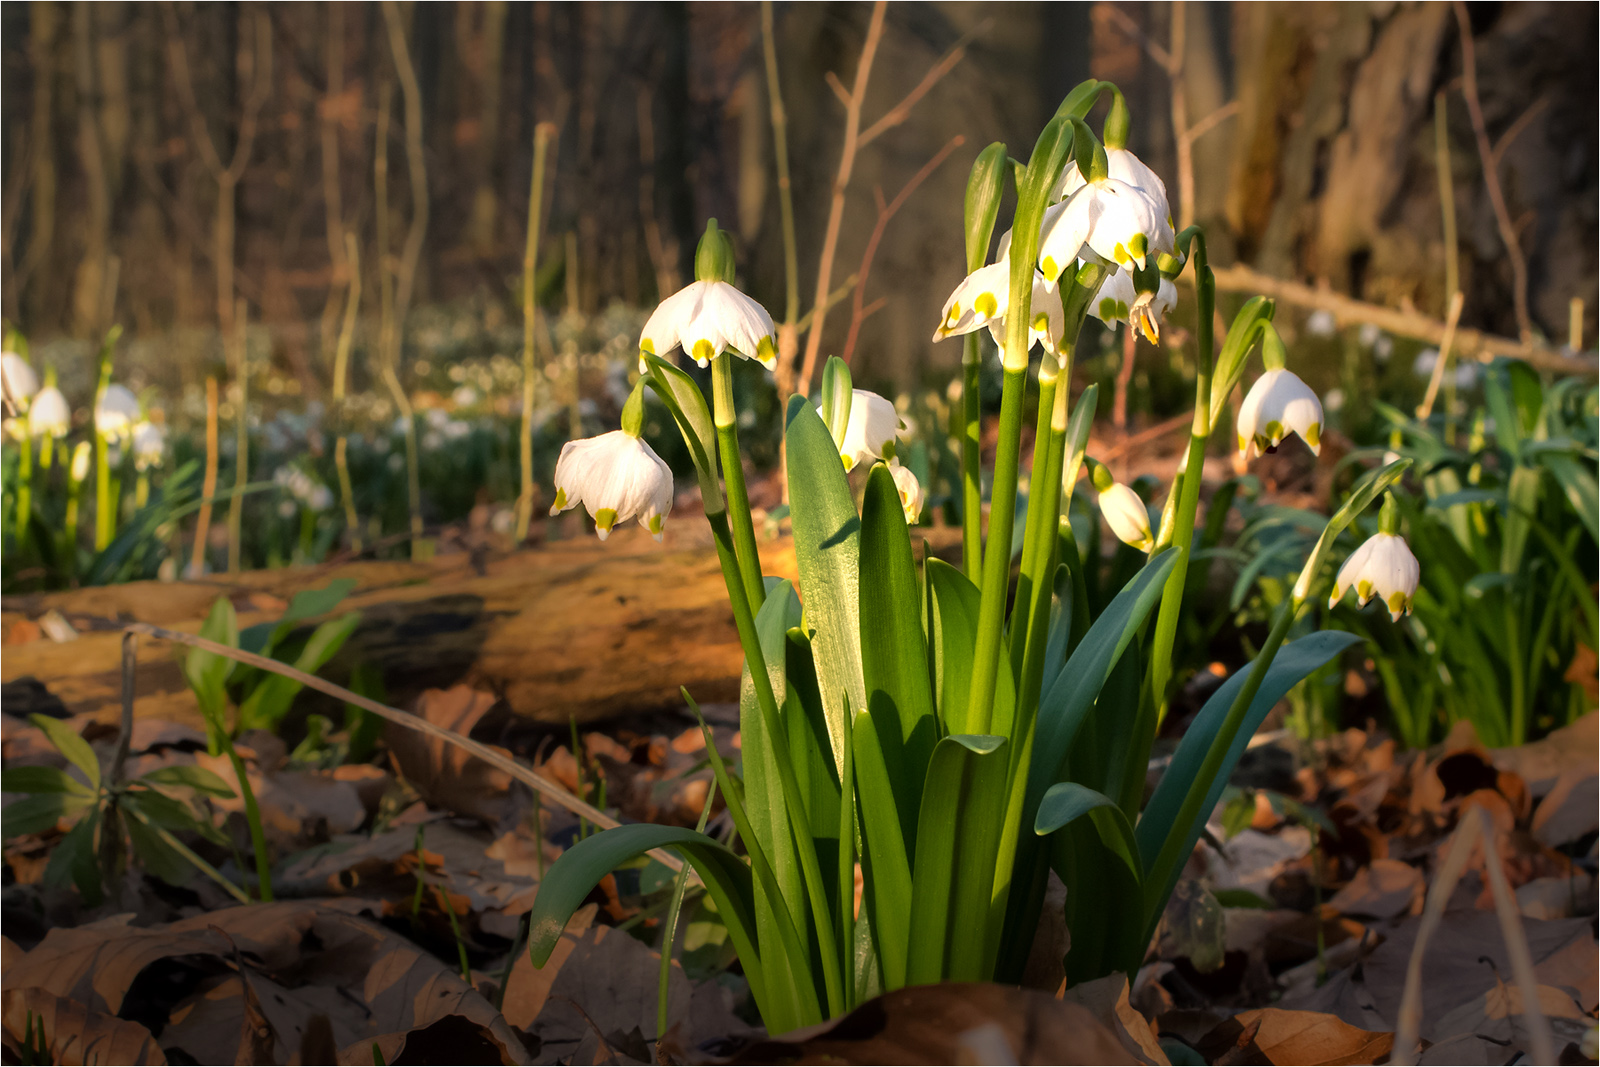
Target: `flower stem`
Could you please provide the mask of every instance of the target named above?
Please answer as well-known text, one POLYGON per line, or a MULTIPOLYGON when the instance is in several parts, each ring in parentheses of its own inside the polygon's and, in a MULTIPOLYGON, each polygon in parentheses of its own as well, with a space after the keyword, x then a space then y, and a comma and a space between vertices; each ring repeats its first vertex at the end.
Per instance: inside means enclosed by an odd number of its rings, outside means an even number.
POLYGON ((963 377, 960 445, 963 489, 963 571, 974 584, 981 584, 982 574, 981 409, 981 352, 977 335, 969 334, 964 338, 963 377))
MULTIPOLYGON (((837 943, 814 840, 803 824, 806 809, 787 743, 788 735, 779 718, 778 709, 754 623, 754 618, 741 576, 726 513, 722 512, 708 515, 742 647, 763 721, 774 750, 785 804, 791 824, 802 823, 793 836, 812 913, 821 958, 830 1017, 844 1011, 844 996, 837 943)), ((785 906, 785 902, 773 901, 774 909, 785 906)))
MULTIPOLYGON (((977 642, 974 655, 969 702, 972 732, 981 734, 989 732, 992 717, 995 683, 1000 662, 1005 608, 1008 592, 1013 529, 1016 504, 1023 397, 1027 375, 1025 362, 1019 367, 1005 367, 997 451, 993 481, 987 542, 984 554, 977 642)), ((1020 344, 1027 344, 1027 330, 1024 322, 1020 344)))
POLYGON ((238 781, 255 858, 258 882, 258 897, 261 902, 272 902, 274 898, 271 880, 271 867, 266 845, 260 810, 252 788, 249 783, 246 768, 226 730, 219 731, 222 746, 231 763, 238 781))
POLYGON ((31 511, 31 496, 33 457, 33 441, 24 417, 24 430, 19 461, 15 519, 16 527, 15 532, 18 549, 22 547, 25 538, 31 511))
POLYGON ((737 419, 732 390, 732 356, 725 351, 714 358, 712 364, 713 416, 739 571, 752 616, 764 602, 765 587, 754 533, 737 432, 737 419))

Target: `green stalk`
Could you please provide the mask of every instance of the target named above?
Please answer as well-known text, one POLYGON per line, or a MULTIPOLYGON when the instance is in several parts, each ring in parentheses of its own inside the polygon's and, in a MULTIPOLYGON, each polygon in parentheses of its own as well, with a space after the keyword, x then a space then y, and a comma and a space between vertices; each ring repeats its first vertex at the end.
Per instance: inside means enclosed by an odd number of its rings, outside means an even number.
POLYGON ((712 359, 713 414, 719 454, 740 575, 752 616, 764 602, 765 587, 753 527, 738 438, 732 387, 732 356, 726 350, 712 359))
POLYGON ((856 822, 853 759, 853 717, 846 701, 842 753, 840 821, 838 847, 839 895, 839 948, 841 955, 841 968, 845 977, 844 988, 845 1011, 855 1008, 856 979, 853 952, 855 840, 856 822))
MULTIPOLYGON (((1040 569, 1045 562, 1034 558, 1039 545, 1054 538, 1041 537, 1040 527, 1050 499, 1049 470, 1054 443, 1064 442, 1068 389, 1062 380, 1061 367, 1054 356, 1046 354, 1041 363, 1038 378, 1039 387, 1036 410, 1036 425, 1029 490, 1029 501, 1019 577, 1013 604, 1010 650, 1011 670, 1019 678, 1030 633, 1038 587, 1051 588, 1047 577, 1041 580, 1040 569)), ((1059 503, 1059 477, 1054 495, 1059 503)))
POLYGON ((1186 584, 1205 454, 1213 427, 1211 419, 1211 388, 1215 283, 1208 261, 1204 233, 1197 227, 1192 227, 1179 237, 1180 249, 1188 237, 1192 243, 1198 319, 1196 328, 1197 348, 1196 403, 1186 466, 1175 490, 1179 495, 1171 538, 1179 553, 1162 595, 1150 655, 1151 716, 1142 706, 1134 744, 1129 749, 1129 759, 1148 760, 1148 744, 1141 741, 1146 733, 1152 738, 1168 712, 1168 687, 1172 674, 1171 657, 1186 584))
POLYGON ((274 898, 271 880, 271 870, 260 812, 253 790, 249 783, 245 766, 235 749, 231 736, 226 730, 219 730, 219 734, 224 751, 228 757, 238 780, 253 848, 258 880, 258 896, 261 902, 272 902, 274 898))
MULTIPOLYGON (((970 701, 973 733, 988 733, 992 719, 995 681, 998 674, 1011 560, 1011 544, 1015 515, 1023 397, 1027 375, 1025 357, 1021 368, 1005 367, 997 453, 992 488, 987 542, 984 554, 977 639, 971 676, 970 701)), ((1026 345, 1026 322, 1017 344, 1026 345)))
POLYGON ((16 537, 18 549, 22 548, 31 512, 32 462, 33 442, 26 415, 24 417, 18 473, 18 485, 16 505, 16 537))
POLYGON ((245 330, 246 302, 240 299, 236 313, 237 333, 233 343, 237 346, 236 370, 239 393, 239 402, 236 425, 235 492, 230 501, 227 524, 228 542, 227 570, 231 573, 238 572, 242 567, 242 513, 245 487, 248 483, 249 453, 248 419, 249 385, 248 357, 245 330))
POLYGON ((168 830, 155 824, 142 812, 134 808, 121 808, 120 810, 138 820, 167 845, 180 855, 230 895, 243 904, 250 904, 251 900, 247 894, 182 842, 168 830))
MULTIPOLYGON (((720 509, 708 515, 738 632, 767 732, 774 746, 781 786, 791 825, 804 822, 806 809, 787 744, 787 734, 782 726, 756 629, 725 511, 720 509)), ((820 950, 830 1017, 842 1013, 844 1005, 838 949, 813 836, 802 826, 793 834, 809 900, 820 950)))
POLYGON ((981 587, 982 575, 981 410, 981 351, 977 333, 969 333, 964 339, 962 405, 960 417, 960 439, 963 489, 963 570, 968 578, 981 587))
MULTIPOLYGON (((657 1025, 657 1041, 658 1049, 666 1033, 669 1002, 669 986, 672 951, 681 909, 691 868, 686 862, 676 877, 670 904, 667 909, 662 938, 660 954, 661 959, 658 982, 657 1025)), ((704 834, 717 792, 716 782, 714 778, 708 789, 706 799, 696 827, 696 831, 704 834)))
POLYGON ((108 438, 97 429, 95 433, 96 487, 95 551, 101 552, 109 545, 115 533, 116 517, 113 500, 108 438))
POLYGON ((345 234, 346 255, 350 274, 346 305, 336 348, 333 387, 333 407, 339 430, 335 446, 335 461, 346 524, 352 550, 358 554, 363 550, 359 517, 355 506, 353 486, 348 464, 348 418, 345 409, 346 387, 349 358, 361 295, 361 277, 358 244, 352 231, 345 234))

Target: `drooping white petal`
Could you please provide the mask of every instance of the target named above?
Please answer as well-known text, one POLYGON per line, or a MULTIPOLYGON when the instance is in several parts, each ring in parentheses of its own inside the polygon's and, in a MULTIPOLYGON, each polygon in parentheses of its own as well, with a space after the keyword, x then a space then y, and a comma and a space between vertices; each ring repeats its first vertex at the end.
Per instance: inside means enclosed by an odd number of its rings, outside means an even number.
POLYGON ((925 491, 911 470, 895 461, 890 461, 889 468, 901 501, 907 524, 914 524, 918 521, 925 502, 925 491))
POLYGON ((776 359, 775 327, 769 314, 761 305, 729 284, 714 281, 710 285, 702 302, 700 316, 716 322, 727 346, 771 369, 776 359))
POLYGON ((636 518, 660 541, 663 523, 671 507, 673 486, 671 471, 647 443, 619 429, 593 438, 570 441, 565 445, 558 460, 555 481, 558 495, 551 509, 552 516, 582 503, 594 519, 600 540, 605 540, 616 525, 636 518))
POLYGON ((861 462, 883 458, 885 447, 903 428, 903 424, 892 402, 877 394, 866 390, 853 389, 849 416, 840 450, 846 470, 852 470, 861 462))
POLYGON ((1107 277, 1089 306, 1089 313, 1107 324, 1125 322, 1141 331, 1152 344, 1159 340, 1160 327, 1164 317, 1176 304, 1177 295, 1175 285, 1163 276, 1155 293, 1137 292, 1132 274, 1119 268, 1107 277))
POLYGON ((1320 435, 1324 420, 1322 404, 1316 393, 1297 376, 1283 368, 1268 369, 1253 385, 1241 405, 1237 425, 1238 446, 1246 461, 1275 448, 1291 433, 1298 435, 1316 454, 1320 454, 1320 435))
POLYGON ((1380 599, 1394 621, 1411 610, 1411 603, 1420 579, 1420 565, 1402 537, 1380 532, 1367 540, 1354 552, 1340 569, 1329 602, 1330 608, 1336 605, 1347 589, 1354 588, 1359 604, 1364 607, 1374 596, 1380 599))
POLYGON ((739 354, 762 363, 770 369, 776 358, 776 336, 771 317, 761 305, 724 281, 696 281, 662 302, 647 322, 640 338, 640 351, 662 356, 680 345, 688 356, 704 367, 719 353, 731 348, 739 354))
POLYGON ((1148 551, 1154 541, 1148 510, 1144 502, 1132 488, 1122 483, 1114 483, 1111 488, 1099 494, 1100 509, 1112 531, 1123 542, 1141 551, 1148 551))
POLYGON ((1098 207, 1093 197, 1076 197, 1063 204, 1053 205, 1045 210, 1042 224, 1038 265, 1043 274, 1047 290, 1053 291, 1062 273, 1073 266, 1083 250, 1098 213, 1098 207))
POLYGON ((109 438, 120 440, 130 434, 140 414, 138 401, 130 390, 119 384, 111 384, 106 387, 95 410, 95 424, 98 433, 109 438))
POLYGON ((18 353, 7 351, 0 353, 0 389, 7 405, 14 410, 26 409, 29 401, 39 389, 38 377, 30 364, 18 353))
MULTIPOLYGON (((1065 330, 1064 315, 1060 298, 1046 285, 1043 275, 1036 271, 1030 305, 1029 351, 1036 345, 1041 345, 1046 352, 1055 355, 1059 353, 1059 342, 1065 330)), ((1004 362, 1007 324, 1006 317, 989 320, 988 328, 1004 362)))
POLYGON ((683 333, 698 314, 704 292, 709 283, 696 281, 661 302, 647 321, 641 333, 640 350, 662 357, 679 345, 683 333))
POLYGON ((144 471, 161 464, 165 449, 165 436, 161 429, 148 421, 141 421, 132 430, 132 449, 137 471, 144 471))
POLYGON ((931 339, 936 342, 957 335, 969 333, 987 324, 991 319, 1003 318, 1009 300, 1010 266, 1008 258, 1003 258, 970 274, 959 284, 945 303, 941 315, 941 322, 931 339))
MULTIPOLYGON (((1163 205, 1168 203, 1166 187, 1161 178, 1132 152, 1126 149, 1107 148, 1106 152, 1107 162, 1107 177, 1123 182, 1140 190, 1163 205)), ((1080 188, 1087 184, 1075 162, 1065 167, 1052 190, 1050 198, 1051 202, 1067 199, 1080 188)))
POLYGON ((1075 194, 1069 204, 1083 199, 1089 202, 1087 210, 1092 223, 1084 242, 1103 258, 1124 267, 1132 263, 1143 269, 1148 255, 1157 251, 1172 251, 1172 241, 1170 228, 1152 200, 1138 189, 1115 179, 1110 178, 1084 187, 1075 194))
POLYGON ((63 394, 55 386, 46 386, 34 396, 29 408, 30 431, 35 438, 65 436, 70 428, 71 415, 70 408, 63 394))

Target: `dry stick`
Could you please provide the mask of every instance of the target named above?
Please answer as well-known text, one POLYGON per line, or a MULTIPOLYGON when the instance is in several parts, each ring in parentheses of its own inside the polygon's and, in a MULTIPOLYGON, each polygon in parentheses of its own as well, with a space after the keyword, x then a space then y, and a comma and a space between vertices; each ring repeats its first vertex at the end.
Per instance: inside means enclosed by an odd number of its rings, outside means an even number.
POLYGON ((338 3, 328 5, 328 39, 325 45, 327 56, 327 92, 321 109, 321 148, 326 235, 330 265, 329 285, 320 324, 320 337, 323 359, 326 360, 335 343, 335 320, 338 313, 338 294, 340 282, 350 284, 350 266, 346 253, 346 238, 342 216, 342 199, 339 146, 337 133, 338 109, 344 89, 343 58, 344 7, 338 3))
POLYGON ((841 226, 846 190, 851 177, 858 145, 861 108, 875 55, 881 38, 887 9, 887 0, 878 0, 874 5, 856 72, 854 89, 847 100, 844 139, 839 168, 835 179, 818 270, 813 315, 801 371, 793 391, 809 396, 809 387, 819 354, 827 311, 826 300, 831 288, 831 274, 841 226))
MULTIPOLYGON (((957 134, 914 175, 891 202, 884 204, 881 187, 874 188, 878 211, 877 220, 868 242, 857 274, 858 282, 854 287, 853 311, 850 326, 840 358, 848 365, 853 354, 861 324, 870 312, 863 307, 864 291, 876 251, 889 221, 911 195, 955 149, 964 143, 964 136, 957 134)), ((883 300, 873 302, 873 311, 883 305, 883 300)))
POLYGON ((1527 267, 1498 175, 1498 160, 1490 141, 1481 106, 1477 83, 1475 50, 1469 16, 1463 0, 1455 0, 1453 6, 1459 31, 1463 64, 1462 89, 1476 138, 1485 184, 1512 270, 1514 309, 1523 346, 1530 346, 1534 340, 1527 298, 1527 267))
POLYGON ((1495 841, 1493 825, 1485 808, 1477 806, 1476 811, 1480 822, 1485 864, 1499 922, 1514 976, 1521 996, 1523 1023, 1530 1041, 1533 1062, 1544 1064, 1557 1062, 1548 1021, 1543 1013, 1532 955, 1516 898, 1509 884, 1495 841))
POLYGON ((1416 410, 1417 419, 1426 421, 1430 416, 1451 354, 1451 350, 1464 301, 1462 292, 1458 289, 1451 294, 1445 332, 1423 401, 1416 410))
MULTIPOLYGON (((99 629, 109 628, 175 642, 204 650, 290 679, 300 684, 366 710, 386 720, 454 745, 504 772, 582 818, 608 830, 621 825, 618 821, 573 795, 535 770, 526 767, 508 755, 420 717, 380 703, 355 692, 275 660, 190 634, 142 622, 123 623, 106 620, 90 620, 99 629)), ((648 853, 675 872, 683 867, 682 861, 666 850, 656 849, 648 853)))
POLYGON ((335 352, 333 391, 334 410, 339 432, 335 447, 335 461, 351 548, 357 555, 363 550, 359 518, 354 502, 353 487, 348 465, 348 419, 344 409, 349 359, 361 296, 359 248, 354 231, 344 234, 345 256, 349 278, 346 305, 335 352))
POLYGON ((405 319, 408 312, 429 215, 427 176, 423 152, 422 103, 419 83, 407 48, 398 5, 394 0, 385 0, 383 8, 393 60, 405 102, 405 141, 412 200, 412 215, 396 276, 395 289, 385 365, 385 372, 406 422, 407 476, 413 559, 419 554, 423 532, 418 446, 414 416, 410 402, 399 381, 397 368, 405 319))
POLYGON ((191 577, 198 578, 204 574, 213 502, 218 480, 219 444, 218 420, 219 410, 218 385, 214 374, 208 374, 206 382, 206 458, 201 499, 190 566, 191 577))
POLYGON ((235 375, 238 391, 238 403, 235 438, 236 442, 234 491, 229 503, 227 526, 228 540, 227 571, 236 574, 242 566, 242 511, 246 486, 248 482, 249 448, 248 427, 249 380, 246 330, 247 304, 243 299, 239 299, 236 306, 230 340, 235 352, 235 375))
MULTIPOLYGON (((1213 268, 1218 290, 1266 295, 1280 302, 1329 311, 1342 321, 1369 322, 1393 334, 1410 337, 1436 345, 1443 342, 1446 324, 1427 315, 1370 304, 1342 294, 1265 274, 1243 265, 1213 268)), ((1462 357, 1470 355, 1482 362, 1489 362, 1499 355, 1523 360, 1536 368, 1569 375, 1595 375, 1597 364, 1596 358, 1567 355, 1537 341, 1528 344, 1470 329, 1458 328, 1456 339, 1462 357)))
POLYGON ((537 369, 535 357, 535 327, 537 319, 535 280, 539 244, 543 219, 545 170, 549 143, 555 132, 554 124, 547 122, 536 123, 534 134, 534 154, 530 184, 522 292, 524 327, 521 437, 520 442, 521 488, 517 503, 515 542, 520 543, 527 539, 534 501, 533 457, 533 417, 537 369))
POLYGON ((639 184, 640 213, 648 250, 656 277, 658 296, 661 300, 678 290, 677 245, 673 241, 670 250, 662 232, 656 212, 654 171, 656 164, 652 110, 653 98, 649 87, 640 87, 637 97, 637 126, 641 166, 639 184))
MULTIPOLYGON (((792 188, 787 141, 787 117, 782 95, 777 62, 772 0, 761 0, 761 22, 766 78, 775 156, 785 270, 785 316, 778 330, 778 367, 792 377, 794 359, 798 349, 799 277, 792 188)), ((788 380, 780 380, 780 393, 787 393, 788 380)))

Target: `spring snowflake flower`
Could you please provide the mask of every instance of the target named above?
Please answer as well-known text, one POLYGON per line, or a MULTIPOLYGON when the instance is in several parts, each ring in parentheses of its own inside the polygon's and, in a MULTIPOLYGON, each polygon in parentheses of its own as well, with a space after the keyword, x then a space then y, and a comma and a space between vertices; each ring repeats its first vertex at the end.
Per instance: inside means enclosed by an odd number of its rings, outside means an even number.
POLYGON ((725 349, 755 360, 771 371, 776 361, 776 331, 771 317, 761 305, 728 283, 719 280, 693 282, 661 303, 646 322, 639 341, 640 352, 662 356, 678 345, 703 368, 725 349))
POLYGON ((915 524, 918 520, 924 507, 926 494, 913 472, 908 468, 901 465, 895 460, 890 460, 889 469, 896 486, 908 525, 915 524))
POLYGON ((1124 484, 1114 482, 1107 488, 1099 491, 1099 500, 1101 512, 1115 535, 1122 541, 1140 551, 1148 551, 1154 543, 1154 536, 1145 503, 1132 488, 1124 484))
POLYGON ((1163 276, 1160 280, 1158 290, 1153 293, 1137 292, 1132 274, 1125 270, 1117 270, 1104 281, 1089 306, 1089 313, 1105 323, 1126 322, 1141 332, 1151 344, 1158 343, 1162 318, 1176 305, 1177 295, 1174 283, 1163 276))
MULTIPOLYGON (((1109 175, 1096 181, 1083 181, 1079 174, 1079 183, 1065 202, 1046 209, 1041 234, 1039 262, 1047 288, 1053 290, 1063 272, 1077 260, 1091 255, 1125 269, 1134 264, 1144 270, 1148 256, 1156 252, 1174 252, 1175 239, 1164 195, 1109 175)), ((1068 175, 1078 172, 1074 165, 1068 175)))
MULTIPOLYGON (((1005 327, 1010 294, 1009 233, 1002 238, 1000 259, 968 275, 955 289, 944 305, 940 324, 931 339, 936 342, 953 336, 966 334, 987 326, 1004 360, 1005 327)), ((1056 354, 1065 326, 1060 301, 1053 298, 1041 275, 1036 270, 1031 301, 1029 347, 1039 344, 1049 353, 1056 354)))
POLYGON ((69 406, 63 394, 54 386, 46 386, 33 397, 29 410, 30 431, 35 438, 50 437, 64 437, 70 429, 71 414, 69 406))
POLYGON ((898 434, 905 431, 906 425, 891 401, 875 393, 860 389, 853 389, 849 414, 840 451, 846 471, 853 470, 862 462, 885 458, 893 453, 889 449, 898 434))
POLYGON ((1299 377, 1283 368, 1268 369, 1251 387, 1240 408, 1237 425, 1238 446, 1246 461, 1277 448, 1285 437, 1292 433, 1300 436, 1315 454, 1320 454, 1320 434, 1324 421, 1323 407, 1317 395, 1299 377))
POLYGON ((1353 553, 1339 570, 1329 602, 1330 609, 1337 604, 1346 590, 1354 588, 1360 605, 1365 606, 1375 595, 1381 600, 1395 621, 1411 611, 1412 600, 1420 580, 1420 565, 1403 538, 1397 534, 1379 531, 1353 553))
POLYGON ((594 519, 599 537, 604 542, 616 524, 637 518, 658 542, 662 540, 664 520, 673 502, 673 477, 667 465, 643 440, 621 429, 590 438, 570 441, 564 445, 555 470, 556 498, 549 512, 553 516, 582 503, 594 519))
POLYGON ((95 426, 98 433, 109 439, 120 441, 129 435, 140 418, 140 411, 137 399, 129 389, 119 384, 112 384, 107 386, 95 409, 95 426))
POLYGON ((40 387, 37 375, 27 360, 16 352, 6 351, 0 354, 0 389, 6 406, 11 410, 26 410, 29 402, 40 387))
POLYGON ((141 421, 132 430, 132 449, 136 470, 142 472, 161 465, 165 450, 165 435, 159 427, 147 421, 141 421))
MULTIPOLYGON (((1132 152, 1125 148, 1105 148, 1107 164, 1107 176, 1137 190, 1150 200, 1162 219, 1166 220, 1168 228, 1172 229, 1170 204, 1166 187, 1162 179, 1132 152)), ((1087 183, 1076 165, 1069 164, 1058 179, 1050 198, 1051 202, 1067 200, 1087 183)))

